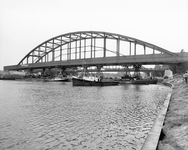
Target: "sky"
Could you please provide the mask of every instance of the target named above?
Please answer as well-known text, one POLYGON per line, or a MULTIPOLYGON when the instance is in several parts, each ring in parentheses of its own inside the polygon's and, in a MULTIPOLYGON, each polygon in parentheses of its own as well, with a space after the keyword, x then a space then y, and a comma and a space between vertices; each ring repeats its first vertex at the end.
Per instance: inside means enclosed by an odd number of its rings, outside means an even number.
POLYGON ((139 39, 146 42, 153 44, 173 52, 179 52, 183 49, 188 53, 188 0, 0 0, 0 70, 3 70, 3 66, 14 65, 18 64, 20 60, 34 48, 45 41, 51 38, 62 34, 79 31, 102 31, 119 34, 139 39))

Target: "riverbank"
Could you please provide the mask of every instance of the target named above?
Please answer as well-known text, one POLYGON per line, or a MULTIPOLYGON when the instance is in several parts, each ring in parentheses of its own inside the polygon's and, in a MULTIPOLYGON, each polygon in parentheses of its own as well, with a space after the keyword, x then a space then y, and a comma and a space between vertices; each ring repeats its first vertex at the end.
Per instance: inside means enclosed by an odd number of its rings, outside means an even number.
POLYGON ((170 103, 165 120, 162 133, 161 136, 158 147, 158 150, 187 150, 188 148, 188 84, 186 84, 184 80, 184 83, 181 77, 177 77, 172 80, 168 81, 175 86, 173 87, 172 91, 172 94, 170 103))

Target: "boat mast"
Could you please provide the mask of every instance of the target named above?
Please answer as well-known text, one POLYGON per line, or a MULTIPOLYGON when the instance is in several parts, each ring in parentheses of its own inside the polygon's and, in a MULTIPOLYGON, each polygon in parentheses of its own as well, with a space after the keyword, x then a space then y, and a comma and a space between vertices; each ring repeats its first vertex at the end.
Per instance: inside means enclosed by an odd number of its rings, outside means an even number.
POLYGON ((82 76, 86 76, 86 72, 87 68, 85 64, 86 64, 85 61, 83 61, 82 66, 83 70, 82 71, 82 76))

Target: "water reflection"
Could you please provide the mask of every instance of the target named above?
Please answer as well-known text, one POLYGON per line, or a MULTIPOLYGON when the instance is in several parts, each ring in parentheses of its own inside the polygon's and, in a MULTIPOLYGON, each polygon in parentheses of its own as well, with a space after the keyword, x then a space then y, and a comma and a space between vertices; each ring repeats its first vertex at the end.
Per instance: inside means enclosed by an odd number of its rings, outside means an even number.
POLYGON ((18 149, 23 150, 32 149, 36 150, 49 149, 64 149, 62 150, 71 149, 87 149, 140 149, 153 123, 166 95, 169 90, 168 88, 157 85, 149 85, 137 86, 133 85, 108 87, 72 87, 71 83, 64 84, 60 83, 34 82, 16 82, 0 82, 0 89, 0 149, 18 149))

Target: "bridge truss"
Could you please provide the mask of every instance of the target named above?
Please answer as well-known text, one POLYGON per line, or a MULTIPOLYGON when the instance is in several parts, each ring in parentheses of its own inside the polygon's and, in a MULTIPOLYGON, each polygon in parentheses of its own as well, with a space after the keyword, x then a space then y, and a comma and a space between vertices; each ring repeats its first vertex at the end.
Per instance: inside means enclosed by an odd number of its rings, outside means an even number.
POLYGON ((82 31, 80 32, 74 32, 60 35, 52 38, 40 44, 28 53, 18 64, 18 65, 22 66, 30 64, 53 62, 59 62, 57 61, 63 62, 71 60, 77 60, 99 58, 126 56, 144 55, 153 54, 166 54, 172 56, 176 55, 175 54, 162 48, 152 44, 130 37, 118 34, 110 33, 106 32, 90 31, 82 31))

